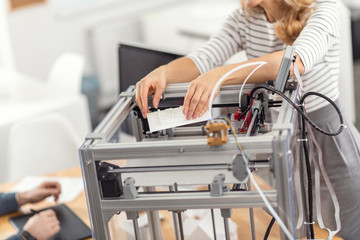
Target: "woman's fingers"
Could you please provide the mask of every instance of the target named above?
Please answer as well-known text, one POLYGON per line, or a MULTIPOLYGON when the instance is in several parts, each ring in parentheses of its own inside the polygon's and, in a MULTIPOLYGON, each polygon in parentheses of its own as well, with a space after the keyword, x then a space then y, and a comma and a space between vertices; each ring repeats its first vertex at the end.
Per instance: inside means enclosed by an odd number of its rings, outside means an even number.
POLYGON ((184 99, 183 112, 186 116, 187 119, 195 119, 203 115, 206 111, 208 104, 209 99, 209 95, 210 95, 208 90, 206 87, 196 83, 192 82, 189 86, 188 91, 184 99))
POLYGON ((161 66, 150 73, 142 79, 136 84, 136 102, 141 111, 144 118, 146 118, 149 112, 148 105, 148 96, 154 92, 153 102, 153 106, 157 109, 162 94, 166 86, 166 70, 165 66, 161 66))
POLYGON ((142 80, 136 84, 136 97, 135 99, 137 104, 139 108, 142 113, 143 117, 146 118, 148 111, 149 113, 148 106, 148 96, 151 90, 151 85, 148 80, 144 79, 142 80))
MULTIPOLYGON (((186 94, 184 99, 183 108, 183 114, 187 116, 187 119, 189 119, 188 116, 189 109, 192 98, 195 92, 195 88, 196 88, 193 83, 190 83, 186 94)), ((190 114, 189 116, 191 117, 190 114)))
POLYGON ((206 103, 207 98, 208 98, 204 92, 200 90, 196 91, 190 103, 189 110, 188 109, 187 119, 194 119, 198 118, 203 108, 206 103))
POLYGON ((165 85, 160 85, 156 87, 153 99, 153 104, 154 108, 156 108, 157 109, 159 104, 160 98, 161 100, 162 93, 163 93, 165 89, 165 85))
POLYGON ((148 109, 148 98, 150 85, 145 82, 145 83, 141 85, 141 87, 140 92, 141 90, 140 97, 141 95, 142 113, 143 117, 145 118, 147 117, 148 109))
POLYGON ((141 84, 139 81, 136 85, 136 98, 135 98, 137 105, 139 108, 142 113, 143 111, 143 107, 141 97, 141 84))
POLYGON ((207 99, 206 103, 203 108, 200 112, 199 117, 202 117, 208 109, 209 102, 210 98, 210 95, 207 99))

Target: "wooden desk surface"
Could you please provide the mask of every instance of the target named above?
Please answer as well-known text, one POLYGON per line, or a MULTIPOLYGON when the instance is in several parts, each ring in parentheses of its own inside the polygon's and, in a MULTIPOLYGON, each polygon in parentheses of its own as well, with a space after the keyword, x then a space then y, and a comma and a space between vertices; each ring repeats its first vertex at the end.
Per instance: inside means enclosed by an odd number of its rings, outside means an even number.
MULTIPOLYGON (((233 209, 232 220, 238 224, 238 240, 243 239, 245 240, 250 239, 250 233, 248 213, 248 209, 233 209)), ((271 217, 263 210, 255 207, 254 212, 256 235, 256 239, 263 239, 267 227, 271 219, 271 217)), ((90 226, 85 196, 83 191, 75 200, 65 204, 70 208, 89 226, 90 226)), ((10 217, 22 214, 20 211, 15 213, 9 214, 0 217, 0 239, 4 239, 16 233, 15 229, 11 225, 8 220, 10 217)), ((159 211, 165 217, 162 221, 162 234, 164 240, 175 240, 175 236, 174 236, 171 218, 171 214, 167 211, 159 211)), ((122 231, 120 227, 122 223, 119 217, 115 215, 109 223, 112 239, 126 239, 124 232, 122 231)), ((48 175, 51 176, 58 176, 81 177, 81 171, 80 167, 71 169, 48 175)), ((20 209, 24 212, 29 212, 30 207, 31 208, 39 209, 55 205, 55 203, 51 203, 44 201, 36 204, 29 204, 25 205, 20 209)), ((275 222, 268 240, 276 240, 280 239, 279 226, 275 222)), ((326 239, 327 235, 327 232, 321 229, 316 225, 315 226, 316 239, 326 239)), ((0 192, 9 192, 10 190, 17 182, 12 183, 0 184, 0 192)), ((334 240, 342 240, 338 237, 334 237, 334 240)))

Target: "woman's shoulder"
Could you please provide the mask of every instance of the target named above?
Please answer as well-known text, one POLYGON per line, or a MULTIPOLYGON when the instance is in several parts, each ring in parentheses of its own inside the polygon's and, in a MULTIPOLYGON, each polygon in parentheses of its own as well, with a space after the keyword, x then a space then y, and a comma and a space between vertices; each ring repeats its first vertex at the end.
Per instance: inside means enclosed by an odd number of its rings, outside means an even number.
POLYGON ((321 24, 331 29, 336 28, 336 30, 339 26, 340 19, 339 6, 339 2, 336 0, 315 0, 314 4, 313 6, 314 10, 308 21, 308 23, 321 24))
POLYGON ((315 0, 314 3, 317 4, 337 4, 338 0, 315 0))
POLYGON ((338 7, 339 2, 336 0, 315 0, 312 6, 313 8, 314 6, 314 10, 322 10, 337 9, 338 7))

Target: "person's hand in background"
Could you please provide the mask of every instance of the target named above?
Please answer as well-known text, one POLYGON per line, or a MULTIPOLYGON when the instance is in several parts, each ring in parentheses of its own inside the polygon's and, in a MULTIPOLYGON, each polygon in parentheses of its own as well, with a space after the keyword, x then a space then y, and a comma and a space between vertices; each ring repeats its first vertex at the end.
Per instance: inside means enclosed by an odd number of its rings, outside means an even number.
POLYGON ((61 192, 61 188, 59 183, 57 182, 44 182, 37 187, 31 190, 25 192, 21 192, 17 193, 17 197, 18 205, 21 206, 28 203, 35 203, 41 201, 46 198, 50 196, 54 196, 55 201, 57 201, 61 192))
POLYGON ((35 239, 40 240, 44 240, 48 239, 60 231, 60 223, 54 211, 50 209, 49 209, 47 210, 46 210, 36 214, 30 218, 29 219, 24 226, 23 230, 24 230, 31 234, 35 239))

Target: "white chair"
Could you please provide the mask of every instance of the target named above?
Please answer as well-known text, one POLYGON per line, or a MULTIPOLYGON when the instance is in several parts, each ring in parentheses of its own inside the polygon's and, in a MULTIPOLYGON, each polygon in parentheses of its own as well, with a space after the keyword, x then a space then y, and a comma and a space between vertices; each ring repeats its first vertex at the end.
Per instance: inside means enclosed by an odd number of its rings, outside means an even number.
POLYGON ((85 59, 82 55, 75 53, 64 53, 57 58, 54 64, 49 73, 47 83, 55 87, 60 87, 68 90, 75 93, 81 93, 81 87, 82 77, 84 69, 85 63, 85 59))
POLYGON ((13 125, 10 131, 9 142, 9 156, 7 165, 8 170, 7 181, 17 180, 27 175, 45 174, 73 167, 79 166, 80 162, 79 159, 78 148, 81 146, 82 140, 77 134, 72 124, 68 121, 66 117, 57 113, 51 113, 51 114, 40 116, 32 119, 19 122, 13 125))

